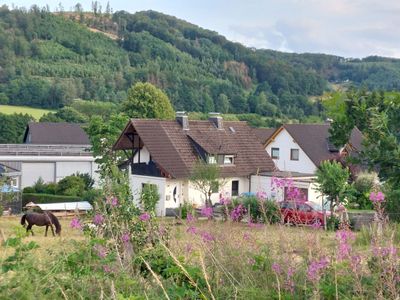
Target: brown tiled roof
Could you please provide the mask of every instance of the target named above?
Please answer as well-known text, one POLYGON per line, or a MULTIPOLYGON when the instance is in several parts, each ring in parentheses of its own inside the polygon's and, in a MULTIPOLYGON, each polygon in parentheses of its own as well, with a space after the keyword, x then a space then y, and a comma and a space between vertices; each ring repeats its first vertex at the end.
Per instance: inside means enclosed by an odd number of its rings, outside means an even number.
POLYGON ((272 135, 275 131, 277 129, 273 128, 254 128, 252 129, 255 134, 261 143, 264 145, 266 142, 272 135))
POLYGON ((26 129, 23 142, 33 144, 57 144, 80 145, 90 145, 90 142, 88 136, 79 124, 67 123, 39 122, 41 123, 32 122, 28 124, 26 129))
MULTIPOLYGON (((272 171, 276 168, 273 162, 246 122, 228 121, 224 121, 224 127, 222 130, 218 129, 209 121, 189 121, 189 130, 183 130, 179 122, 173 121, 147 120, 141 119, 132 119, 128 124, 114 146, 115 150, 131 149, 132 145, 126 134, 133 133, 137 133, 140 137, 142 144, 144 144, 150 153, 154 162, 165 172, 174 178, 186 178, 190 176, 193 167, 199 157, 194 146, 193 140, 202 148, 210 154, 235 154, 234 165, 230 166, 220 166, 220 172, 222 177, 246 176, 259 171, 272 171)), ((136 147, 140 143, 136 141, 135 143, 136 147)))
MULTIPOLYGON (((338 156, 338 151, 332 151, 334 147, 332 145, 329 141, 329 130, 330 124, 285 124, 283 126, 307 155, 312 160, 316 166, 319 166, 322 161, 337 158, 338 156)), ((361 146, 362 136, 361 132, 356 128, 354 128, 351 134, 349 143, 355 148, 359 147, 361 146)))

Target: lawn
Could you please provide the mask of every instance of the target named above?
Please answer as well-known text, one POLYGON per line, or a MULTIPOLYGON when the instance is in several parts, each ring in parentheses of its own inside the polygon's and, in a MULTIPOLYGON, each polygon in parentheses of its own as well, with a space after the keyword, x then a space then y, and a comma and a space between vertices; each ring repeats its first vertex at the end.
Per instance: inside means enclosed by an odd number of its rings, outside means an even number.
POLYGON ((49 112, 54 112, 51 110, 41 109, 28 107, 22 106, 1 105, 0 105, 0 113, 9 114, 17 113, 28 114, 32 116, 37 120, 38 120, 45 114, 49 112))
MULTIPOLYGON (((379 234, 380 244, 378 248, 371 247, 373 228, 352 233, 348 231, 331 232, 314 227, 292 227, 285 225, 268 225, 207 220, 144 219, 136 224, 136 235, 128 242, 118 243, 118 236, 125 231, 123 222, 116 224, 114 234, 106 231, 99 235, 85 236, 80 229, 71 229, 71 218, 61 218, 62 237, 44 237, 44 228, 34 227, 35 236, 26 236, 18 217, 1 217, 0 222, 0 241, 20 235, 24 244, 35 242, 39 247, 27 252, 28 259, 22 257, 12 271, 2 273, 0 263, 0 299, 11 295, 25 299, 28 292, 42 299, 97 299, 101 298, 108 299, 354 299, 388 299, 398 296, 400 288, 397 280, 399 260, 396 250, 399 246, 399 235, 396 225, 390 224, 379 234), (134 248, 136 238, 140 241, 147 240, 147 246, 134 248), (168 239, 157 244, 156 237, 168 235, 168 239), (36 276, 31 277, 32 272, 39 272, 36 276)), ((14 249, 0 245, 0 262, 13 255, 14 249)), ((119 221, 110 218, 100 220, 109 224, 119 221)), ((102 232, 102 224, 96 230, 102 232)), ((81 218, 82 223, 90 220, 81 218)))

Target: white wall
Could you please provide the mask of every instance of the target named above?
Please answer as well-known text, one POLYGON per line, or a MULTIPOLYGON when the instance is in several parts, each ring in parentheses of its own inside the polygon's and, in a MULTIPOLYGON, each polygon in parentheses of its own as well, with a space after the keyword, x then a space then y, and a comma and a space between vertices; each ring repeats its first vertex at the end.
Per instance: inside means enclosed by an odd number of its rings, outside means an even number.
MULTIPOLYGON (((272 180, 272 177, 268 176, 253 175, 251 178, 251 185, 250 192, 256 193, 259 192, 264 192, 267 194, 267 198, 276 200, 277 201, 284 201, 284 188, 277 189, 273 189, 271 184, 272 180)), ((321 205, 321 193, 317 191, 317 185, 312 178, 308 177, 302 178, 293 178, 293 186, 299 188, 304 188, 308 189, 308 201, 314 202, 321 205)))
POLYGON ((279 159, 273 159, 273 160, 280 171, 285 171, 297 172, 309 174, 314 174, 317 169, 315 165, 311 160, 306 154, 294 140, 292 136, 284 128, 275 138, 274 140, 267 145, 266 150, 271 157, 271 148, 279 148, 279 159), (299 149, 299 160, 297 161, 290 160, 290 149, 299 149))
POLYGON ((14 161, 21 162, 21 176, 20 185, 21 189, 28 186, 32 186, 40 177, 46 182, 57 182, 66 176, 71 175, 77 172, 84 173, 89 173, 95 181, 95 186, 98 184, 99 176, 96 172, 99 166, 94 162, 94 158, 91 156, 1 156, 1 161, 14 161))
MULTIPOLYGON (((150 159, 150 154, 146 147, 144 146, 140 151, 140 163, 149 163, 150 159)), ((134 159, 134 163, 138 163, 139 156, 139 152, 135 154, 134 159)))
POLYGON ((136 175, 130 175, 130 183, 131 189, 135 203, 140 207, 140 196, 142 189, 142 184, 153 184, 157 186, 160 197, 160 199, 156 207, 156 214, 159 216, 165 216, 166 183, 166 179, 159 177, 155 177, 136 175))

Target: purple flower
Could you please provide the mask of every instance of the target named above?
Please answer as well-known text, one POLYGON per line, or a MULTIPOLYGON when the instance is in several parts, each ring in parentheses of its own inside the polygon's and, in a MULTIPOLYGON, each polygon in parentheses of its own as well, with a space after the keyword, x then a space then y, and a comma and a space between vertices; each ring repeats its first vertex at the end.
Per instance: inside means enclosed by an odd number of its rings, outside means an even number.
POLYGON ((317 230, 322 228, 322 225, 320 221, 317 221, 315 222, 310 226, 314 229, 317 230))
POLYGON ((190 226, 187 230, 188 233, 195 234, 197 233, 197 228, 193 226, 190 226))
POLYGON ((204 217, 211 218, 213 215, 213 211, 212 207, 203 207, 201 210, 201 215, 204 217))
POLYGON ((93 223, 96 225, 101 225, 104 221, 104 217, 100 214, 96 214, 93 219, 93 223))
POLYGON ((104 265, 103 267, 103 271, 107 273, 110 273, 112 271, 110 267, 108 265, 104 265))
POLYGON ((350 244, 350 241, 355 239, 355 237, 354 233, 349 230, 338 230, 336 233, 336 238, 338 241, 338 259, 341 260, 351 257, 350 256, 352 248, 350 244))
POLYGON ((139 219, 143 222, 149 221, 150 219, 150 214, 146 212, 144 213, 139 216, 139 219))
POLYGON ((277 263, 274 262, 271 267, 272 269, 276 274, 280 274, 282 270, 281 271, 281 266, 277 263))
POLYGON ((194 220, 194 218, 192 214, 190 213, 188 213, 187 215, 187 219, 186 217, 188 223, 192 223, 194 220))
POLYGON ((229 205, 231 204, 231 200, 228 198, 221 198, 220 200, 220 204, 223 205, 229 205))
POLYGON ((204 242, 210 242, 214 240, 214 238, 210 233, 206 232, 203 232, 200 234, 204 242))
POLYGON ((82 229, 82 224, 81 224, 79 219, 75 217, 75 218, 72 219, 70 223, 70 227, 76 229, 82 229))
POLYGON ((254 258, 248 258, 248 264, 252 266, 256 264, 256 262, 254 258))
POLYGON ((121 239, 125 245, 127 243, 130 241, 130 234, 127 232, 125 232, 121 237, 121 239))
POLYGON ((329 261, 327 257, 322 257, 320 260, 312 261, 309 266, 307 270, 307 276, 309 280, 315 282, 319 281, 322 271, 328 267, 329 263, 329 261))
POLYGON ((105 258, 107 255, 107 248, 106 248, 103 246, 98 244, 94 246, 93 249, 100 258, 105 258))
POLYGON ((236 222, 240 222, 246 213, 247 211, 245 207, 241 204, 240 204, 234 208, 231 212, 231 219, 236 222))
POLYGON ((111 205, 114 207, 118 206, 119 203, 117 198, 115 197, 114 196, 111 200, 111 205))
POLYGON ((380 191, 378 192, 371 192, 369 198, 373 203, 379 203, 384 202, 385 198, 385 195, 380 191))

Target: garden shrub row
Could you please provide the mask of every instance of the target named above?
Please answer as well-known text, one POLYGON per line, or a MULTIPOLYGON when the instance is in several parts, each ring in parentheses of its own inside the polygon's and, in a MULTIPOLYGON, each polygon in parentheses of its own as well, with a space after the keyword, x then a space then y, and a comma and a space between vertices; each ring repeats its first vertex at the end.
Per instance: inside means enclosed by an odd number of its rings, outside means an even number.
POLYGON ((82 201, 82 198, 76 196, 72 196, 56 195, 50 194, 28 193, 23 193, 22 196, 22 205, 23 207, 30 202, 34 202, 35 204, 54 203, 73 202, 82 201))

